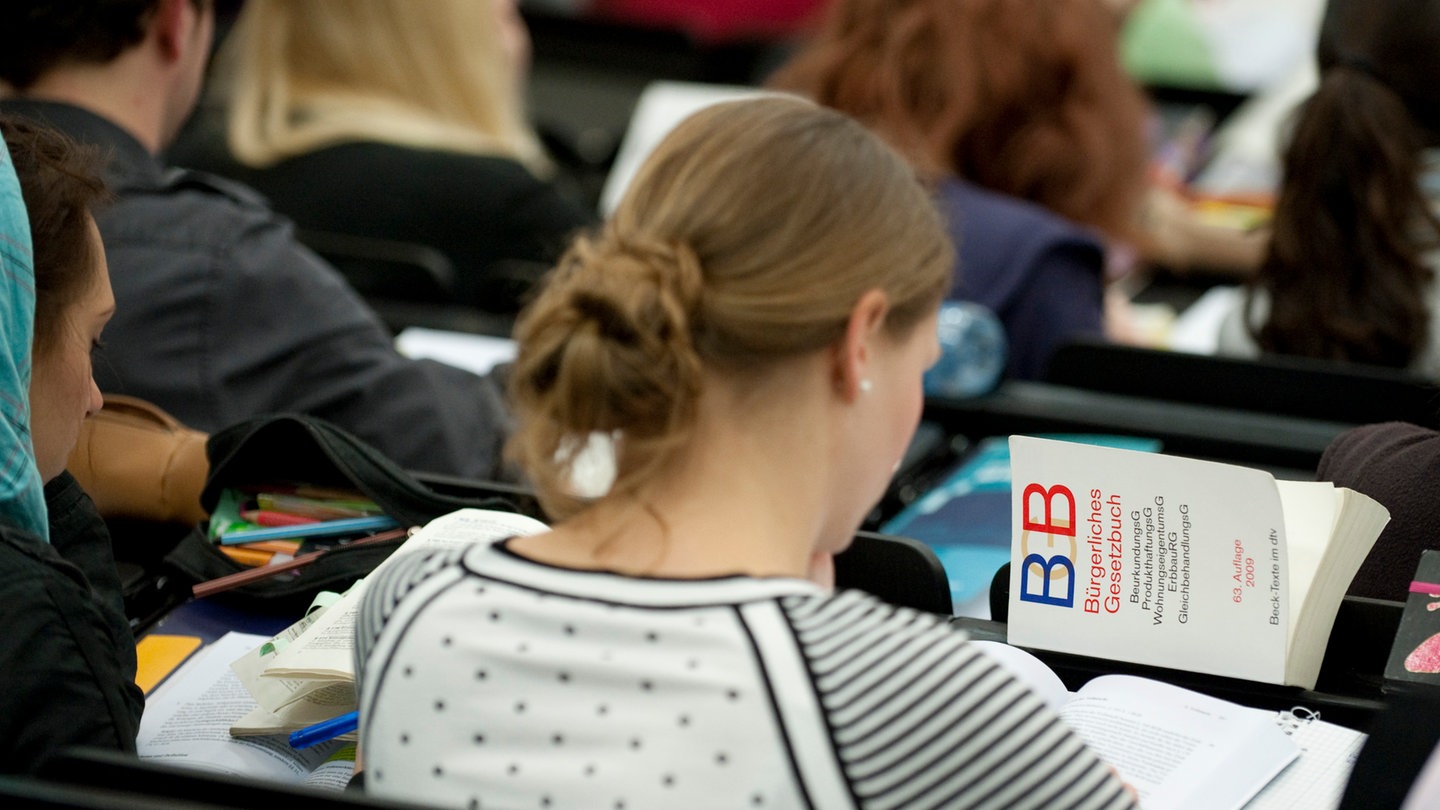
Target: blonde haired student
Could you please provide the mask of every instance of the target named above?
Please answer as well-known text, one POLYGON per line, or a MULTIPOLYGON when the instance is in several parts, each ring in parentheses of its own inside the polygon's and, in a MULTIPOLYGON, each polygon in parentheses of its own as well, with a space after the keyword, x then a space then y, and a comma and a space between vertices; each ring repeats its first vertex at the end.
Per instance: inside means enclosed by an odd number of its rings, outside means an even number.
POLYGON ((1116 778, 1034 695, 998 668, 941 618, 891 606, 859 592, 831 592, 830 565, 883 491, 921 415, 921 374, 937 355, 935 312, 950 284, 953 252, 936 210, 904 161, 852 119, 797 98, 770 97, 719 104, 687 118, 653 152, 605 228, 576 242, 521 319, 511 392, 519 424, 510 446, 557 524, 547 533, 403 560, 371 582, 356 633, 362 732, 369 793, 454 807, 1128 807, 1131 801, 1116 778), (569 485, 578 450, 593 433, 615 436, 617 476, 607 494, 583 499, 569 485))
POLYGON ((514 288, 514 275, 496 280, 497 264, 508 261, 548 262, 556 258, 573 231, 592 218, 550 182, 551 166, 524 112, 524 89, 529 67, 529 36, 512 0, 327 0, 323 2, 247 1, 224 47, 223 69, 227 76, 227 140, 237 166, 216 167, 259 188, 303 228, 422 243, 439 248, 456 264, 458 297, 489 310, 514 311, 524 290, 514 288))

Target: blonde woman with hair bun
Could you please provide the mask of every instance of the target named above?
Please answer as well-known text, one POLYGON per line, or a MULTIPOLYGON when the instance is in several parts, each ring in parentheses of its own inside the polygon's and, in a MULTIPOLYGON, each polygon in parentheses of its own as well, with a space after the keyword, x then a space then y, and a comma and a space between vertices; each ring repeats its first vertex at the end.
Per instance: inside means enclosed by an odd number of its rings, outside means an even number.
POLYGON ((775 96, 716 105, 685 120, 654 151, 604 229, 575 242, 517 325, 519 354, 510 383, 518 425, 510 448, 556 522, 550 532, 402 560, 371 582, 356 636, 367 793, 458 807, 1131 807, 1123 785, 1042 703, 938 617, 891 606, 859 592, 833 592, 829 565, 883 492, 920 419, 922 372, 937 356, 935 313, 951 282, 952 248, 929 196, 902 159, 853 120, 800 99, 775 96), (617 476, 607 494, 582 499, 569 486, 577 453, 595 433, 614 437, 617 476))
POLYGON ((247 0, 221 52, 227 102, 227 141, 234 163, 208 167, 255 185, 302 228, 427 244, 442 250, 455 265, 457 297, 487 310, 514 313, 530 283, 559 255, 570 235, 593 219, 550 181, 553 169, 526 118, 523 100, 529 62, 529 36, 512 0, 325 0, 318 2, 247 0), (528 277, 521 271, 517 290, 515 262, 536 263, 528 277))

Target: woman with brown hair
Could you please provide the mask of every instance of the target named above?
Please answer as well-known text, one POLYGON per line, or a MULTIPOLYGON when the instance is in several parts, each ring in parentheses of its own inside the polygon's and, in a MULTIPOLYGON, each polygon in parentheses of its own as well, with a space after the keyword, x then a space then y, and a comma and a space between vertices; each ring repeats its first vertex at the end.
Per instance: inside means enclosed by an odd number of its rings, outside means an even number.
POLYGON ((923 371, 937 356, 936 310, 950 283, 953 254, 934 207, 903 160, 855 121, 800 99, 770 97, 715 105, 682 122, 653 152, 602 231, 576 242, 517 326, 519 352, 511 380, 518 427, 510 448, 556 521, 553 531, 404 559, 370 581, 356 632, 362 738, 369 794, 463 807, 1027 807, 1120 808, 1132 804, 1119 780, 1047 708, 943 620, 826 587, 831 563, 884 490, 919 421, 923 371), (606 494, 581 498, 573 484, 581 450, 596 433, 614 438, 617 476, 606 494))
POLYGON ((1440 331, 1433 322, 1440 305, 1440 287, 1434 280, 1440 261, 1440 89, 1440 1, 1419 0, 1379 3, 1362 0, 1331 0, 1323 20, 1317 50, 1321 83, 1299 110, 1283 159, 1283 174, 1267 254, 1242 306, 1231 312, 1221 331, 1220 351, 1236 355, 1285 354, 1404 368, 1440 380, 1440 331))
POLYGON ((770 86, 797 92, 855 117, 899 149, 920 173, 935 182, 960 258, 954 297, 977 301, 993 309, 1005 324, 1012 350, 1010 375, 1040 377, 1051 351, 1070 337, 1101 335, 1106 263, 1125 265, 1140 231, 1139 211, 1147 188, 1146 103, 1140 88, 1123 72, 1117 57, 1118 15, 1100 0, 836 0, 815 38, 770 80, 770 86))
POLYGON ((115 307, 103 245, 89 209, 106 196, 97 172, 98 158, 55 131, 0 117, 0 313, 4 333, 0 401, 5 426, 0 443, 4 484, 0 486, 0 602, 5 608, 0 655, 0 773, 30 772, 64 747, 78 745, 133 751, 144 699, 135 684, 136 656, 108 534, 88 497, 64 468, 83 422, 102 406, 91 372, 91 353, 115 307))

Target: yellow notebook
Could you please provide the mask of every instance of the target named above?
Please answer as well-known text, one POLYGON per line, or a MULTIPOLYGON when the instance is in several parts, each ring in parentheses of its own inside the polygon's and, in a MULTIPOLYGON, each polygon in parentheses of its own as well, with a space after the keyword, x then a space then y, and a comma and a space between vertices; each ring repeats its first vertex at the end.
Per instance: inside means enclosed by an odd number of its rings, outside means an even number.
POLYGON ((189 636, 150 634, 143 637, 136 643, 137 663, 136 683, 147 696, 158 684, 184 661, 201 645, 202 641, 199 637, 189 636))

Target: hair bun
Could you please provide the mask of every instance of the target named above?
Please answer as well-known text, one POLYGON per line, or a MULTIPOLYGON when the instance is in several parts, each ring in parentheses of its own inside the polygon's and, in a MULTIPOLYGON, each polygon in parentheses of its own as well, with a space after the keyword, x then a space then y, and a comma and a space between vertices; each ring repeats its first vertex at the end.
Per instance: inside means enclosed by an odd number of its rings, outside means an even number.
POLYGON ((668 432, 688 422, 700 383, 701 363, 693 348, 692 319, 702 297, 704 283, 696 253, 686 246, 582 237, 576 240, 542 294, 516 328, 523 349, 519 365, 537 394, 543 393, 567 403, 553 414, 556 425, 571 433, 625 431, 632 435, 668 432))
POLYGON ((633 261, 624 263, 638 269, 647 283, 652 284, 682 312, 688 317, 697 311, 703 296, 705 281, 699 258, 690 246, 682 242, 665 242, 616 238, 613 242, 613 249, 617 255, 633 261))
POLYGON ((582 239, 573 246, 563 276, 558 280, 577 326, 588 322, 598 336, 633 347, 649 339, 690 347, 692 327, 704 295, 704 279, 698 257, 686 244, 631 240, 610 237, 594 242, 582 239))

